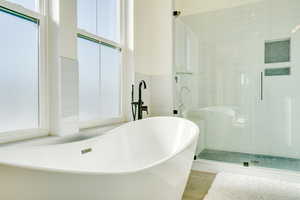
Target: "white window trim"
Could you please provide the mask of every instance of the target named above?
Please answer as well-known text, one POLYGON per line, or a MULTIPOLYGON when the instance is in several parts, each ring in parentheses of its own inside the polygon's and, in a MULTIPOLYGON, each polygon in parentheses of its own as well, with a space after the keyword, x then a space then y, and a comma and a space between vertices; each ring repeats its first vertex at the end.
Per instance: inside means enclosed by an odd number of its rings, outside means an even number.
POLYGON ((39 64, 38 68, 39 72, 39 128, 35 129, 18 130, 6 132, 0 132, 0 143, 5 143, 28 139, 37 137, 48 136, 49 134, 49 117, 48 112, 49 114, 48 99, 48 87, 47 68, 46 59, 47 61, 46 50, 47 26, 46 22, 47 20, 47 4, 48 0, 39 0, 39 12, 36 12, 14 3, 3 0, 0 0, 0 5, 6 8, 39 20, 39 64))
POLYGON ((119 6, 120 10, 119 17, 120 42, 120 43, 115 42, 99 36, 95 34, 88 32, 85 30, 78 28, 77 29, 77 34, 83 35, 98 41, 101 43, 102 42, 112 46, 116 48, 119 48, 121 52, 120 59, 120 92, 120 100, 119 104, 120 110, 120 115, 119 117, 111 118, 100 118, 92 120, 84 121, 80 121, 79 124, 79 128, 82 129, 91 128, 99 126, 105 126, 113 124, 121 123, 126 121, 124 105, 125 95, 124 97, 125 93, 124 85, 126 85, 125 81, 124 58, 124 49, 125 27, 124 29, 125 21, 125 7, 124 0, 119 0, 119 6))
POLYGON ((124 47, 120 44, 122 43, 117 43, 113 41, 109 40, 94 34, 88 32, 82 29, 79 29, 78 27, 77 32, 77 33, 90 38, 97 40, 97 41, 105 43, 110 45, 114 47, 122 49, 124 47))

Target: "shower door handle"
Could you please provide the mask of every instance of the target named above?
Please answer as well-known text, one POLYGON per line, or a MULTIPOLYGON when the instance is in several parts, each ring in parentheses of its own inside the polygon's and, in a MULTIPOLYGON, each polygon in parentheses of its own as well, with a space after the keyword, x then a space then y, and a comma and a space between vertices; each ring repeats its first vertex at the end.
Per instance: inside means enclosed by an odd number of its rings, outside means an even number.
POLYGON ((260 101, 263 101, 264 97, 264 82, 263 77, 264 79, 264 74, 262 71, 260 74, 260 101))

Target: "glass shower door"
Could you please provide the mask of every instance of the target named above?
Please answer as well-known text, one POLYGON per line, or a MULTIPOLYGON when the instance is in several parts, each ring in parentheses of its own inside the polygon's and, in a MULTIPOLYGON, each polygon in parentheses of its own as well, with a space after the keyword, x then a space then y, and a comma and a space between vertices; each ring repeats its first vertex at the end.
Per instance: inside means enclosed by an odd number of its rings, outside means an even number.
MULTIPOLYGON (((300 79, 299 69, 297 67, 299 60, 296 54, 297 45, 298 34, 291 34, 290 42, 290 46, 285 49, 290 49, 290 57, 287 61, 275 63, 264 63, 262 70, 262 76, 260 82, 260 96, 255 111, 255 119, 253 135, 253 140, 254 153, 261 156, 254 158, 257 160, 256 164, 260 166, 271 167, 290 170, 300 170, 300 150, 299 146, 300 142, 299 127, 299 119, 300 109, 298 104, 299 100, 299 94, 297 91, 300 79)), ((282 52, 285 47, 281 47, 281 54, 282 52)), ((275 46, 272 51, 277 51, 275 46)))
POLYGON ((300 81, 300 77, 298 65, 300 60, 298 55, 300 44, 300 34, 298 30, 300 22, 300 14, 295 10, 300 9, 300 2, 295 0, 284 1, 277 0, 273 1, 264 1, 268 11, 265 16, 269 27, 266 31, 264 41, 264 61, 260 66, 260 71, 257 72, 260 77, 258 81, 259 89, 259 97, 256 105, 254 109, 255 111, 252 138, 253 153, 256 155, 255 160, 256 165, 290 170, 300 170, 300 150, 299 119, 300 109, 298 103, 300 99, 297 90, 300 81))
POLYGON ((298 66, 300 62, 300 17, 300 2, 296 0, 261 0, 244 2, 237 5, 231 4, 213 7, 212 5, 206 9, 202 7, 196 9, 196 4, 188 10, 186 1, 176 0, 179 11, 182 5, 183 10, 182 15, 175 18, 175 61, 174 72, 176 93, 175 101, 182 117, 186 117, 199 125, 200 129, 200 136, 197 153, 198 159, 204 159, 241 164, 292 170, 300 170, 300 125, 299 121, 300 111, 300 95, 297 91, 300 83, 300 72, 298 66))

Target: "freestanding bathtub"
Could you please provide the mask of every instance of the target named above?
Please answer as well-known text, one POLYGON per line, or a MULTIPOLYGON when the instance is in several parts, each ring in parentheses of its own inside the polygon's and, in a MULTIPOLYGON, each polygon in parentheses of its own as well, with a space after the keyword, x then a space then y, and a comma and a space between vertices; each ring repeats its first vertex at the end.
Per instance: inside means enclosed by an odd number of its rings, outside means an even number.
POLYGON ((108 134, 79 142, 46 146, 26 147, 10 147, 0 148, 0 200, 6 200, 181 200, 191 167, 198 136, 198 127, 191 122, 181 118, 163 117, 157 117, 129 123, 115 129, 108 134))

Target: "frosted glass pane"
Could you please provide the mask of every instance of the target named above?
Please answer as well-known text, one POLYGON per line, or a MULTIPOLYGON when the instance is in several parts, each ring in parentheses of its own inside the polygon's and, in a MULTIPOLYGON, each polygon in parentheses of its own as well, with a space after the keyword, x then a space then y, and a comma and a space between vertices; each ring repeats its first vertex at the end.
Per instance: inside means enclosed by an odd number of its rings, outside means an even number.
POLYGON ((91 120, 99 118, 100 114, 100 70, 99 66, 100 58, 99 52, 100 52, 99 48, 99 44, 84 39, 78 38, 78 49, 79 71, 79 104, 80 120, 84 121, 91 120))
POLYGON ((97 33, 97 0, 77 0, 77 13, 78 27, 87 31, 88 32, 95 34, 97 33))
POLYGON ((102 116, 110 118, 113 117, 118 117, 120 114, 120 54, 119 50, 115 49, 105 46, 101 45, 101 112, 102 116))
POLYGON ((34 11, 38 11, 39 10, 39 6, 38 4, 39 0, 7 0, 13 3, 18 4, 26 8, 34 11))
POLYGON ((103 37, 110 40, 117 42, 119 42, 120 38, 119 21, 119 0, 98 0, 98 19, 97 21, 98 25, 98 29, 97 31, 99 36, 103 37))
POLYGON ((0 61, 1 59, 0 69, 0 132, 21 129, 38 128, 39 124, 38 91, 38 25, 29 21, 23 19, 0 11, 0 27, 6 27, 1 29, 0 34, 0 61))

